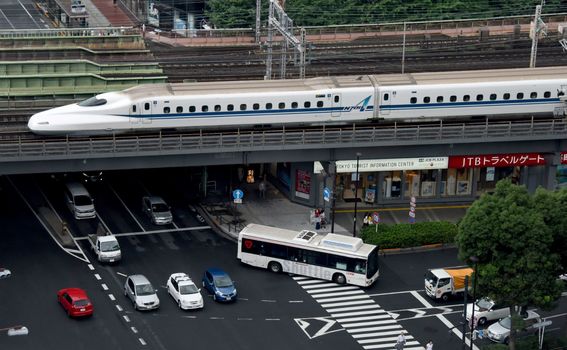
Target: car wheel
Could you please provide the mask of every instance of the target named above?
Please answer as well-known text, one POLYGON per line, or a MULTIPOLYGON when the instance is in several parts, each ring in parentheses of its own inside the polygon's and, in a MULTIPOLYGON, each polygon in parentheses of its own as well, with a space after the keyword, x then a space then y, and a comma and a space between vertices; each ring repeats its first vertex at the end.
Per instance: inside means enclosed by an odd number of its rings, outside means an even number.
POLYGON ((132 299, 133 306, 135 310, 139 310, 138 309, 137 303, 133 300, 132 299))
POLYGON ((344 284, 346 283, 346 279, 344 275, 339 273, 333 276, 333 282, 337 283, 338 284, 344 284))
POLYGON ((480 326, 484 326, 486 324, 487 320, 485 317, 483 317, 478 320, 478 325, 480 326))
POLYGON ((447 292, 445 295, 444 293, 441 297, 441 300, 445 302, 449 300, 449 295, 447 292))
POLYGON ((218 301, 218 299, 216 293, 213 294, 213 299, 214 301, 218 301))
POLYGON ((182 309, 181 302, 179 299, 178 303, 178 307, 181 309, 182 309))
POLYGON ((268 266, 269 270, 274 273, 280 273, 282 270, 282 266, 277 262, 270 262, 268 266))
POLYGON ((124 296, 127 296, 127 291, 125 287, 123 292, 124 294, 124 296))
POLYGON ((509 343, 509 337, 506 337, 504 341, 504 344, 508 345, 509 343))

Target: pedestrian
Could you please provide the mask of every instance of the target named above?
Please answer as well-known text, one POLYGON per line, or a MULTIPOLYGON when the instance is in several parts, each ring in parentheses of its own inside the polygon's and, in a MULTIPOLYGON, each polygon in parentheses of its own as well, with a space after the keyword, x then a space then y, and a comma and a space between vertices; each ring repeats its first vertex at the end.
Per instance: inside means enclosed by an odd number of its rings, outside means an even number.
POLYGON ((433 342, 430 340, 426 345, 426 350, 433 350, 433 342))
POLYGON ((366 212, 363 217, 363 227, 367 227, 369 224, 368 219, 368 215, 366 212))
POLYGON ((398 350, 403 350, 404 346, 406 342, 406 339, 404 333, 402 332, 397 338, 396 344, 395 348, 398 350))

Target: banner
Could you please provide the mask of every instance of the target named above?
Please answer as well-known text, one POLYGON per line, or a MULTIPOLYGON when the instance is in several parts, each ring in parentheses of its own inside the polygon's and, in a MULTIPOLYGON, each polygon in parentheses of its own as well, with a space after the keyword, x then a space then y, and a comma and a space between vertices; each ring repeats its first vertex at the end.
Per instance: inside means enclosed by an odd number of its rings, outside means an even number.
POLYGON ((529 166, 546 165, 545 160, 543 155, 538 153, 518 153, 516 154, 481 155, 473 156, 455 156, 449 157, 449 168, 472 168, 495 167, 529 166))

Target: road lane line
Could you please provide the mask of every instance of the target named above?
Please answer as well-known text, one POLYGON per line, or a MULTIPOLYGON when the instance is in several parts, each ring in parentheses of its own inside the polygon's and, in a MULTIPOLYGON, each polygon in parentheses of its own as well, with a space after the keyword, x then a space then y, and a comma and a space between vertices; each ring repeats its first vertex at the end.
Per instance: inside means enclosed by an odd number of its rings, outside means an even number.
POLYGON ((101 280, 101 278, 99 274, 94 274, 94 276, 97 280, 101 280))
POLYGON ((92 264, 88 264, 88 268, 92 271, 95 269, 93 265, 92 264))
POLYGON ((104 284, 101 284, 101 285, 103 289, 104 291, 105 289, 105 291, 109 289, 106 284, 102 283, 104 284))
POLYGON ((327 304, 321 304, 322 307, 326 309, 327 308, 329 308, 341 306, 358 305, 363 304, 371 304, 376 305, 374 301, 372 299, 368 299, 366 300, 361 300, 355 301, 343 302, 327 304))
POLYGON ((144 232, 146 231, 144 228, 134 215, 126 205, 125 203, 111 185, 109 187, 127 211, 138 225, 144 232))
POLYGON ((129 317, 127 315, 123 315, 124 320, 129 323, 130 321, 129 317))
POLYGON ((385 319, 391 319, 391 316, 385 313, 380 315, 366 316, 357 317, 343 318, 335 318, 336 321, 343 323, 343 322, 364 321, 374 320, 385 319))
POLYGON ((336 313, 332 313, 330 314, 331 316, 336 318, 343 317, 357 316, 373 314, 387 314, 386 310, 380 309, 374 309, 376 310, 360 311, 354 312, 336 313))
POLYGON ((347 296, 332 298, 322 298, 314 297, 314 299, 318 302, 322 303, 333 302, 344 301, 361 299, 372 300, 365 294, 361 295, 355 295, 347 296))
POLYGON ((130 327, 133 333, 137 334, 138 332, 138 331, 135 327, 131 326, 133 327, 130 327))
POLYGON ((146 345, 147 345, 143 338, 139 338, 140 343, 145 346, 146 345))
POLYGON ((378 304, 370 304, 372 305, 368 305, 354 306, 341 308, 333 309, 328 309, 327 311, 332 314, 333 313, 337 312, 350 311, 358 310, 371 309, 382 310, 378 304))
POLYGON ((123 309, 120 305, 116 304, 115 307, 119 310, 117 311, 121 311, 119 312, 123 311, 123 309))
POLYGON ((303 303, 303 300, 289 300, 291 301, 287 301, 290 303, 303 303))
POLYGON ((355 290, 340 292, 336 292, 320 294, 312 295, 312 297, 316 299, 330 297, 337 296, 341 296, 357 294, 363 294, 366 296, 367 296, 364 292, 363 290, 357 289, 359 290, 355 290))
POLYGON ((362 328, 348 329, 345 330, 349 333, 353 333, 370 332, 386 330, 391 329, 402 329, 401 325, 396 323, 396 324, 373 327, 362 328))
POLYGON ((415 292, 421 292, 426 291, 423 289, 421 290, 411 290, 394 292, 382 293, 373 294, 369 294, 370 297, 384 296, 389 295, 401 294, 405 294, 415 292))
POLYGON ((373 321, 369 322, 348 323, 346 323, 341 325, 345 328, 363 327, 374 326, 392 324, 396 324, 397 322, 394 318, 390 318, 386 320, 373 321))
POLYGON ((113 294, 108 294, 108 297, 113 301, 115 301, 116 300, 113 294))
POLYGON ((307 293, 314 295, 313 294, 330 292, 337 291, 342 291, 351 290, 355 289, 360 290, 360 288, 356 286, 342 286, 344 287, 328 288, 319 289, 311 290, 307 290, 306 289, 307 293))

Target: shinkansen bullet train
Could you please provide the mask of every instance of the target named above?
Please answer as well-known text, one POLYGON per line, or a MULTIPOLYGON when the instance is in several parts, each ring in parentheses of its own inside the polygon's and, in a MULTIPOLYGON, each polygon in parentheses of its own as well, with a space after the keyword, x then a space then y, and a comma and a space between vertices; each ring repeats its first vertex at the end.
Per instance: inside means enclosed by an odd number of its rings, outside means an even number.
POLYGON ((144 130, 175 129, 231 128, 258 126, 345 124, 369 121, 406 121, 468 118, 478 116, 536 115, 563 116, 566 110, 565 95, 567 91, 567 67, 543 68, 375 75, 323 77, 301 80, 241 81, 143 85, 118 92, 103 93, 79 103, 55 108, 35 114, 29 120, 28 127, 34 133, 48 135, 88 135, 109 134, 144 130))

